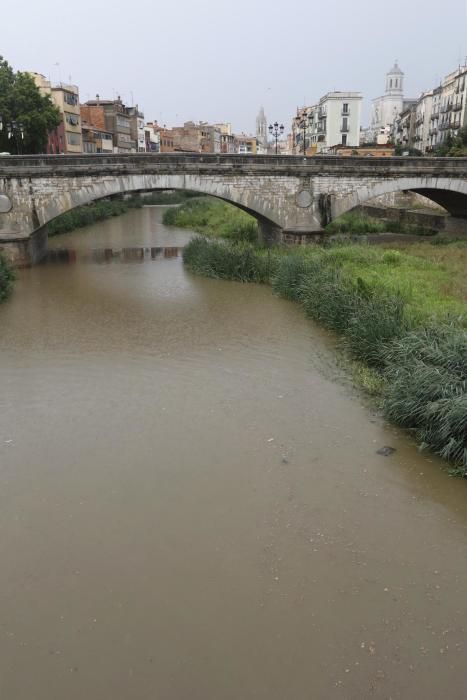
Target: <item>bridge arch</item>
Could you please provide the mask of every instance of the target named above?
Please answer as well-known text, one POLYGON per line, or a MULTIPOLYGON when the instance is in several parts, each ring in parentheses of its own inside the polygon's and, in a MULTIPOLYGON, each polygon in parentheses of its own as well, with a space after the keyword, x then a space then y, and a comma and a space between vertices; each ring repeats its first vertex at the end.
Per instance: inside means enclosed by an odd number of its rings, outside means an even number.
POLYGON ((281 226, 277 213, 267 199, 252 193, 248 188, 231 187, 226 183, 208 176, 185 174, 136 174, 104 177, 89 184, 70 188, 53 197, 43 198, 36 206, 35 226, 32 233, 59 216, 79 206, 83 206, 104 198, 121 194, 130 194, 144 191, 167 190, 188 190, 215 197, 238 207, 256 218, 259 224, 260 234, 267 238, 271 237, 281 226))
POLYGON ((357 187, 352 193, 333 198, 331 209, 331 218, 334 219, 351 210, 379 196, 402 191, 411 191, 422 195, 443 207, 454 217, 467 219, 467 180, 458 178, 428 177, 397 177, 357 187))

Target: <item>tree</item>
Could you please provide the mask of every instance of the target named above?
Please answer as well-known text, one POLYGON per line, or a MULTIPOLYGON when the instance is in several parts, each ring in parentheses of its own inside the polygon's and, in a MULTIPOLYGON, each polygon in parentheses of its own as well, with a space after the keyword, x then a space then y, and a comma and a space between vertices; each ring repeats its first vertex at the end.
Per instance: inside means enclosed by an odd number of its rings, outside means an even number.
POLYGON ((463 157, 467 156, 467 126, 465 126, 459 130, 456 136, 453 140, 453 142, 448 154, 450 156, 459 157, 463 157))
POLYGON ((439 156, 460 157, 467 157, 467 126, 463 126, 454 137, 449 134, 445 140, 435 151, 435 155, 439 156))
POLYGON ((0 151, 15 153, 40 153, 46 150, 48 132, 56 128, 61 122, 61 116, 59 111, 53 104, 50 96, 41 94, 33 79, 28 73, 14 72, 8 62, 0 56, 0 114, 4 128, 0 132, 0 151), (9 139, 8 132, 8 125, 16 123, 17 127, 9 139), (22 138, 18 125, 22 125, 23 133, 22 138))

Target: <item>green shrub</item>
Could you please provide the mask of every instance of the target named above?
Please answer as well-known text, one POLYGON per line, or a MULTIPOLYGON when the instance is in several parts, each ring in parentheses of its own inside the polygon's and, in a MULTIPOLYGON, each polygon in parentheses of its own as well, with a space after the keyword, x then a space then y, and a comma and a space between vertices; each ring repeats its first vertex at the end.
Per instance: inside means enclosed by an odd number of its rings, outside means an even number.
POLYGON ((2 257, 0 255, 0 302, 4 301, 8 297, 11 292, 13 283, 15 276, 14 271, 10 264, 2 257))

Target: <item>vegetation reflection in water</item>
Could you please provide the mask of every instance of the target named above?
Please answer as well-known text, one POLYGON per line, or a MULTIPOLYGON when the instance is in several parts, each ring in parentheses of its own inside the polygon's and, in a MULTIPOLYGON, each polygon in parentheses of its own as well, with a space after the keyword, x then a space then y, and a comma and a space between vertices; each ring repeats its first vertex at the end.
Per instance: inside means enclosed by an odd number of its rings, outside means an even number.
POLYGON ((78 262, 100 263, 117 262, 131 262, 177 258, 182 256, 183 247, 174 246, 154 247, 139 247, 111 248, 106 248, 87 250, 82 250, 63 248, 50 249, 43 261, 43 264, 53 263, 66 264, 74 264, 78 262))

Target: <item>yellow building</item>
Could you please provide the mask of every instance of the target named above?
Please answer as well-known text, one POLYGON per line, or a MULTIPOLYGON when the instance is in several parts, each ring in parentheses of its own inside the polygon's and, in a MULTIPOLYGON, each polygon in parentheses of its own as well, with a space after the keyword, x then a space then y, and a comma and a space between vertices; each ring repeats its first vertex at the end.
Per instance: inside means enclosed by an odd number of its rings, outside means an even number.
POLYGON ((257 140, 255 136, 251 136, 243 134, 235 135, 235 152, 240 154, 257 155, 257 140))
POLYGON ((54 86, 41 74, 35 73, 31 73, 31 75, 42 94, 46 94, 50 96, 53 102, 59 110, 62 117, 62 122, 54 131, 49 133, 47 149, 47 153, 57 153, 78 154, 83 152, 81 120, 79 98, 79 91, 77 86, 60 83, 54 86))

